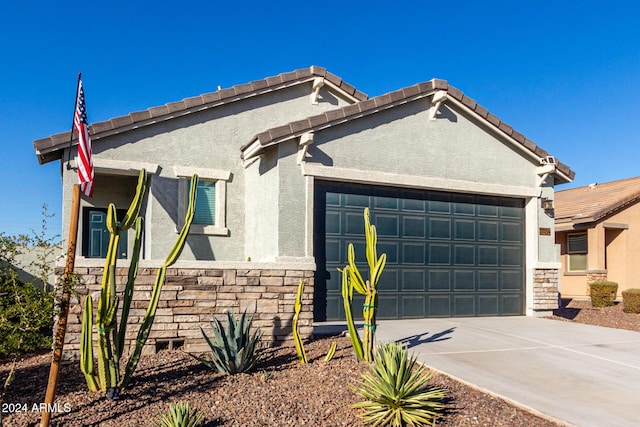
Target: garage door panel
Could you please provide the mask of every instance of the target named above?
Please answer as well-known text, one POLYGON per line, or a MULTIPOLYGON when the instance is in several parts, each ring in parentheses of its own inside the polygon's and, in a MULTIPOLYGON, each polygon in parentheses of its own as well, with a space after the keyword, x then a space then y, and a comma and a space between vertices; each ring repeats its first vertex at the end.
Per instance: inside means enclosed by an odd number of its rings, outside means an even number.
POLYGON ((355 194, 345 194, 344 201, 342 205, 346 207, 353 207, 360 208, 364 209, 366 207, 370 207, 369 198, 367 195, 355 194))
POLYGON ((444 291, 448 292, 453 289, 451 270, 441 270, 429 269, 429 280, 428 282, 427 291, 435 292, 440 291, 444 291))
POLYGON ((449 218, 429 217, 428 234, 429 239, 451 239, 451 221, 449 218))
POLYGON ((523 276, 521 270, 504 270, 500 272, 500 276, 501 290, 516 291, 520 289, 522 285, 523 280, 523 276))
POLYGON ((421 318, 425 317, 425 296, 420 294, 414 295, 407 295, 401 297, 403 318, 421 318))
POLYGON ((400 238, 400 233, 399 220, 398 215, 387 215, 379 214, 372 218, 371 219, 372 223, 375 224, 378 235, 379 236, 400 238))
POLYGON ((383 294, 379 294, 378 301, 378 307, 377 314, 379 319, 396 319, 400 317, 400 313, 399 306, 400 300, 396 295, 388 296, 383 294))
POLYGON ((465 295, 453 294, 453 316, 459 317, 463 317, 472 316, 476 313, 476 298, 474 294, 469 294, 465 295))
POLYGON ((403 219, 403 227, 402 234, 404 238, 419 238, 423 239, 426 235, 426 221, 424 217, 404 216, 403 219))
POLYGON ((522 254, 523 256, 522 248, 518 247, 512 247, 509 246, 501 248, 501 266, 510 266, 519 267, 522 263, 522 254))
POLYGON ((498 235, 498 223, 494 221, 478 221, 478 240, 481 241, 493 242, 497 242, 499 238, 498 235))
POLYGON ((336 212, 328 212, 326 218, 326 234, 333 234, 338 235, 342 234, 341 226, 342 222, 340 213, 336 212))
MULTIPOLYGON (((507 315, 522 315, 524 310, 524 201, 517 199, 427 191, 396 189, 350 184, 322 183, 320 187, 316 222, 322 237, 321 255, 318 259, 319 271, 324 267, 329 274, 326 278, 320 273, 316 274, 316 289, 322 299, 318 305, 325 312, 327 320, 343 319, 340 274, 335 270, 347 264, 347 245, 353 242, 356 252, 356 261, 364 278, 368 277, 362 209, 370 206, 372 222, 378 230, 378 254, 387 253, 387 264, 379 283, 379 319, 396 318, 507 315), (327 304, 326 311, 322 305, 325 300, 327 304)), ((356 300, 353 304, 355 314, 361 319, 362 303, 356 300)))
POLYGON ((399 199, 394 197, 375 197, 373 201, 373 208, 388 210, 387 209, 395 210, 399 210, 399 199))
POLYGON ((454 270, 454 291, 471 291, 475 290, 475 272, 471 270, 466 271, 464 270, 454 270))
POLYGON ((477 300, 477 306, 478 312, 476 313, 480 316, 495 316, 499 315, 500 311, 500 306, 499 308, 500 300, 498 294, 492 294, 488 295, 478 295, 477 300))
POLYGON ((474 197, 473 196, 458 195, 454 196, 455 203, 454 201, 454 207, 453 211, 455 214, 472 216, 475 215, 475 205, 473 201, 474 197))
POLYGON ((403 269, 401 274, 402 282, 401 291, 425 291, 425 269, 403 269))
POLYGON ((326 205, 329 206, 341 206, 342 198, 340 194, 327 192, 325 200, 326 200, 326 205))
MULTIPOLYGON (((399 272, 397 268, 387 267, 384 271, 378 283, 378 290, 386 292, 398 292, 400 289, 399 272)), ((368 268, 366 269, 360 269, 361 273, 363 276, 364 280, 368 280, 369 274, 368 268)))
POLYGON ((437 244, 429 244, 429 249, 427 261, 428 265, 451 265, 451 245, 447 244, 435 243, 437 244))
POLYGON ((326 315, 328 319, 343 319, 345 316, 344 310, 342 304, 342 298, 335 295, 328 294, 327 297, 326 315))
POLYGON ((354 211, 352 212, 344 212, 344 234, 346 235, 361 236, 363 232, 364 228, 364 219, 362 213, 354 211))
POLYGON ((520 219, 524 218, 524 211, 521 207, 521 203, 518 201, 511 201, 507 199, 502 200, 503 205, 499 209, 501 217, 506 218, 513 218, 520 219))
POLYGON ((402 204, 401 204, 403 212, 419 212, 423 213, 426 212, 426 203, 424 200, 406 199, 402 199, 402 204))
POLYGON ((326 256, 327 262, 334 262, 339 263, 343 258, 343 254, 341 250, 342 241, 338 240, 331 239, 327 239, 326 244, 326 256))
POLYGON ((426 247, 425 243, 413 242, 402 243, 402 264, 413 264, 424 265, 425 261, 426 247))
POLYGON ((455 245, 454 248, 455 255, 454 260, 454 265, 466 266, 473 266, 476 264, 475 257, 475 245, 455 245))
POLYGON ((513 294, 501 294, 500 297, 501 301, 501 305, 500 310, 502 315, 522 315, 523 297, 521 293, 515 293, 513 294))
POLYGON ((481 266, 494 267, 498 266, 499 255, 499 248, 495 246, 478 246, 478 265, 481 266))
POLYGON ((522 233, 523 231, 522 224, 517 223, 505 222, 501 222, 501 240, 506 243, 510 242, 519 243, 521 240, 522 233))
POLYGON ((499 290, 499 272, 496 270, 481 270, 477 272, 478 278, 478 291, 495 291, 499 290))
POLYGON ((452 316, 452 310, 451 312, 452 303, 450 295, 427 295, 428 302, 427 309, 426 317, 448 317, 452 316))
MULTIPOLYGON (((398 263, 399 257, 399 252, 400 242, 381 242, 379 239, 377 247, 377 252, 379 256, 383 253, 387 253, 387 264, 393 264, 398 263)), ((366 262, 366 256, 360 259, 366 262)))
POLYGON ((341 295, 341 285, 342 287, 341 278, 341 273, 336 269, 332 269, 334 270, 329 272, 326 282, 326 287, 328 291, 335 294, 340 293, 341 295))
POLYGON ((475 232, 475 227, 476 223, 474 220, 470 220, 456 219, 454 222, 454 238, 457 240, 472 240, 472 241, 476 239, 475 232))

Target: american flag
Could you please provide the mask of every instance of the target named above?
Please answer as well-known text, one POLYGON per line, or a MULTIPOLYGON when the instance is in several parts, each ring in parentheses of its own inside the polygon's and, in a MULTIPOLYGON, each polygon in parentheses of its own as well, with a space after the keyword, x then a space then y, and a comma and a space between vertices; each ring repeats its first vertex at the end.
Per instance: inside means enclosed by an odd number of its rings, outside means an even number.
POLYGON ((83 193, 88 197, 92 197, 94 185, 94 173, 92 155, 91 139, 89 134, 83 86, 79 78, 78 85, 78 92, 74 117, 74 127, 78 134, 78 151, 77 166, 79 182, 83 193))

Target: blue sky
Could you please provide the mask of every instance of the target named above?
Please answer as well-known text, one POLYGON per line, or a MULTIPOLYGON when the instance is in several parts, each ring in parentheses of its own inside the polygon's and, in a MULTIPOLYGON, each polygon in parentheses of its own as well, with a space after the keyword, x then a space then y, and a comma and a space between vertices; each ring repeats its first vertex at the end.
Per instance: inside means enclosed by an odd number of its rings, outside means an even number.
POLYGON ((372 97, 436 77, 447 80, 576 171, 576 180, 564 188, 640 175, 640 7, 635 2, 511 1, 428 1, 309 2, 299 1, 243 2, 188 1, 180 3, 160 1, 34 2, 9 2, 0 9, 0 44, 3 60, 0 69, 0 142, 5 154, 0 159, 0 231, 9 234, 27 233, 40 227, 42 203, 57 216, 49 221, 50 233, 60 233, 62 201, 59 163, 38 165, 31 142, 71 128, 77 72, 83 73, 89 123, 100 121, 200 94, 312 65, 321 65, 372 97))

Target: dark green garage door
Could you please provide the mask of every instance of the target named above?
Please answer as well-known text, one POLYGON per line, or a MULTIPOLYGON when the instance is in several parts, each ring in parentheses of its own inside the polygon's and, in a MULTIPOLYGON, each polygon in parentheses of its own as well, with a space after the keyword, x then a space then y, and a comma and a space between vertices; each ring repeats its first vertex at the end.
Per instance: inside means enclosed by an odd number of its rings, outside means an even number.
MULTIPOLYGON (((347 243, 354 243, 357 263, 364 277, 368 277, 365 248, 363 208, 370 207, 372 222, 378 229, 378 253, 387 253, 387 264, 379 285, 378 319, 437 317, 522 315, 524 311, 524 200, 518 199, 428 191, 405 190, 348 184, 324 183, 316 187, 315 248, 318 264, 315 292, 315 320, 344 320, 339 269, 347 263, 347 243)), ((361 299, 354 299, 354 314, 360 315, 361 299)))

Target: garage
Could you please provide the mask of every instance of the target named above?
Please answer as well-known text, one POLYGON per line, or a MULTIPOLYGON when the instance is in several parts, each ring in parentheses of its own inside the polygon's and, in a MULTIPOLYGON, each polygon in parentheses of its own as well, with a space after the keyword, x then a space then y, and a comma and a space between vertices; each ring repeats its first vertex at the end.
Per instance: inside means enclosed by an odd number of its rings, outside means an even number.
MULTIPOLYGON (((368 277, 365 248, 363 208, 370 207, 372 221, 378 229, 378 253, 387 253, 387 263, 379 285, 378 319, 398 319, 434 317, 504 316, 524 314, 525 298, 525 228, 524 199, 434 191, 406 189, 320 181, 315 187, 314 248, 318 264, 314 300, 314 317, 316 321, 344 320, 340 273, 336 270, 347 264, 347 249, 349 242, 354 244, 357 263, 364 277, 368 277)), ((362 298, 354 297, 354 314, 359 316, 362 298)))

